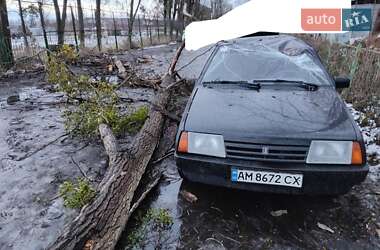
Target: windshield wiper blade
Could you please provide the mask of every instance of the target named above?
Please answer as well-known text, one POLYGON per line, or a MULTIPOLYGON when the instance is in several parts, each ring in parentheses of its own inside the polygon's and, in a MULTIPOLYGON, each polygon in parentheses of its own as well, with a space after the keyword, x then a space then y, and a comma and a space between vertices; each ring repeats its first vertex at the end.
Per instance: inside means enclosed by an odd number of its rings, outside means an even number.
POLYGON ((246 87, 255 89, 257 90, 261 88, 261 84, 259 83, 244 81, 243 80, 241 81, 222 80, 215 80, 213 81, 206 81, 201 83, 204 84, 235 84, 246 87))
POLYGON ((316 83, 311 83, 299 80, 294 80, 276 79, 257 79, 253 80, 254 83, 273 82, 279 82, 294 83, 303 88, 308 90, 313 91, 317 89, 318 89, 319 85, 315 84, 316 83))
POLYGON ((214 80, 212 81, 206 81, 201 83, 206 84, 244 84, 249 82, 247 81, 240 81, 224 80, 214 80))

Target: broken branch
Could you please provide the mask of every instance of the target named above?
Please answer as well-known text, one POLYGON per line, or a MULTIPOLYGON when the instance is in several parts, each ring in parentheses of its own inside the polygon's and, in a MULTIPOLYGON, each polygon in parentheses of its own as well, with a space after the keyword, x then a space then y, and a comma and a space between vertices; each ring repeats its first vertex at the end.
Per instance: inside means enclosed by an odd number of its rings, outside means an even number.
MULTIPOLYGON (((118 148, 116 139, 111 130, 108 126, 103 124, 99 125, 99 130, 106 151, 110 158, 108 170, 99 186, 98 195, 92 203, 82 208, 80 215, 68 225, 50 249, 72 249, 83 248, 88 242, 95 249, 114 249, 118 240, 122 233, 133 210, 138 206, 139 202, 132 204, 133 197, 143 175, 159 143, 164 125, 165 119, 165 115, 160 110, 165 110, 171 96, 171 91, 165 88, 175 82, 174 75, 174 70, 180 54, 184 47, 184 42, 177 52, 167 73, 163 78, 161 86, 154 100, 147 119, 144 125, 134 140, 128 154, 124 154, 118 153, 118 148)), ((154 181, 144 193, 140 197, 138 201, 143 199, 146 195, 153 187, 156 181, 154 181)))

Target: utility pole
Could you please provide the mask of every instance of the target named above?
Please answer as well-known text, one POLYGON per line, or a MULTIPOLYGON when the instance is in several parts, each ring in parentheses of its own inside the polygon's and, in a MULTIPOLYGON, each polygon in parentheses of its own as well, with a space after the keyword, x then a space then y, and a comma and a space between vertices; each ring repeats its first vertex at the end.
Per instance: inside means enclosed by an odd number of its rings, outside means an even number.
POLYGON ((0 64, 6 67, 12 66, 14 62, 12 50, 11 39, 11 33, 10 33, 8 17, 6 2, 5 0, 0 0, 0 64))

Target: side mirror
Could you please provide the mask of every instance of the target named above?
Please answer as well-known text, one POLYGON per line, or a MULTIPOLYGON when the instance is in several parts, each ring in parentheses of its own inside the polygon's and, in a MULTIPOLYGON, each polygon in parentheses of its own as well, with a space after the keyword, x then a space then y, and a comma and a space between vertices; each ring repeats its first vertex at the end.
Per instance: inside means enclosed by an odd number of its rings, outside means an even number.
POLYGON ((350 86, 350 79, 346 77, 336 77, 335 79, 335 83, 336 89, 340 89, 347 88, 350 86))

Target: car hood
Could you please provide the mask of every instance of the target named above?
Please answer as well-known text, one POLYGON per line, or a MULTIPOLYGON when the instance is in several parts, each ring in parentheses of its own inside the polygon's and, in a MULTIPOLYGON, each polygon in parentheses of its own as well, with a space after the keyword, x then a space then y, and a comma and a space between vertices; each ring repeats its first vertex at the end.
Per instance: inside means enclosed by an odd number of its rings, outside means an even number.
POLYGON ((189 131, 218 134, 222 134, 226 138, 279 138, 314 139, 357 140, 352 118, 347 111, 344 103, 332 87, 321 87, 315 91, 308 91, 298 88, 287 88, 263 87, 259 91, 250 89, 220 86, 212 87, 198 86, 195 93, 185 121, 185 130, 189 131))

